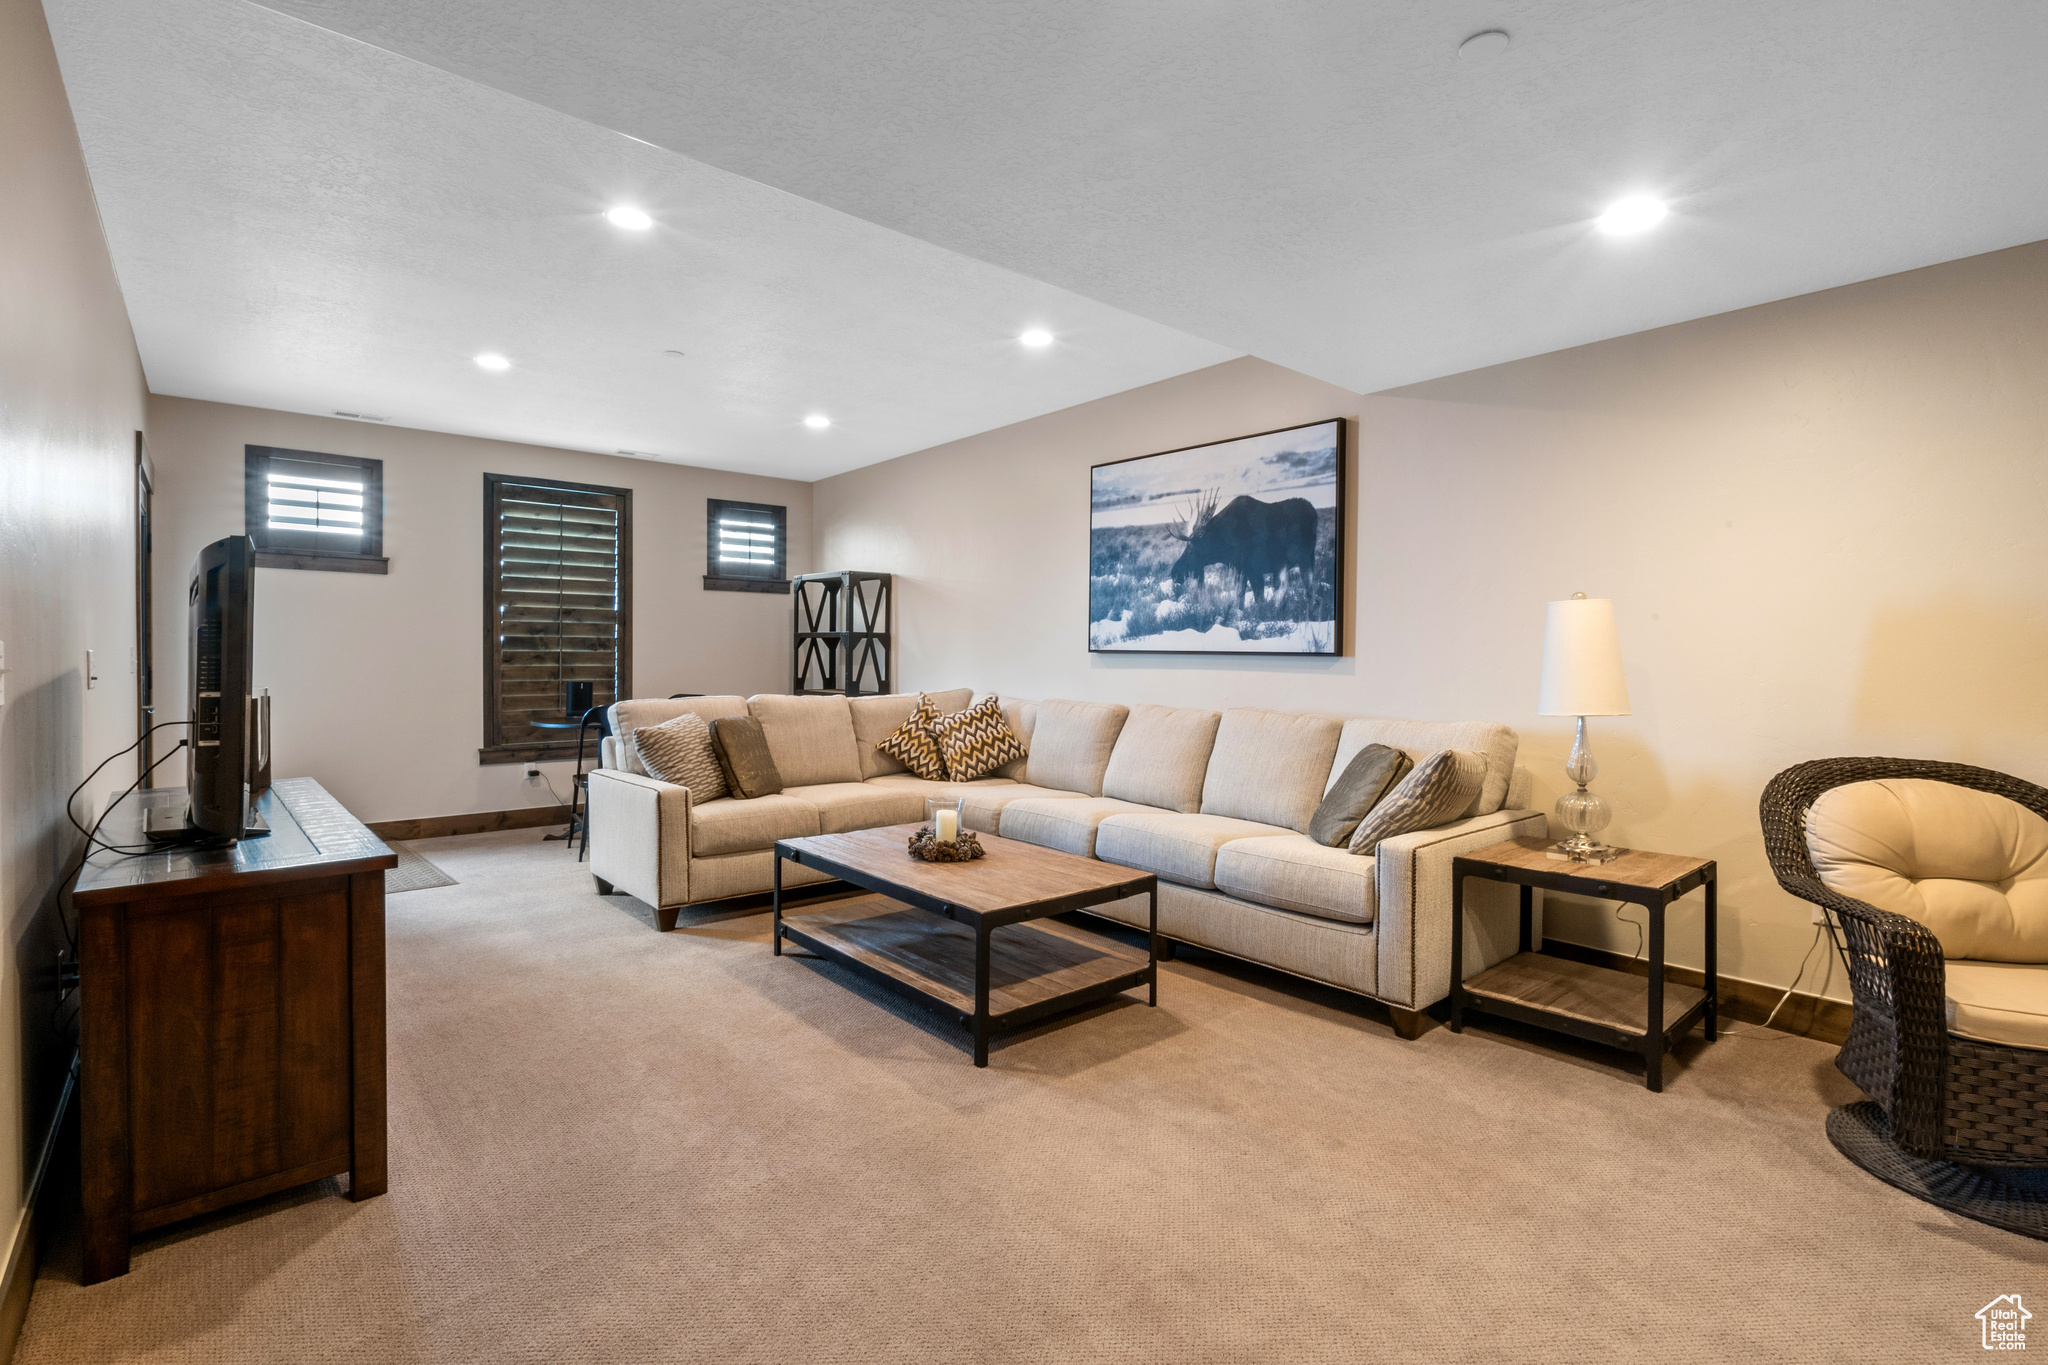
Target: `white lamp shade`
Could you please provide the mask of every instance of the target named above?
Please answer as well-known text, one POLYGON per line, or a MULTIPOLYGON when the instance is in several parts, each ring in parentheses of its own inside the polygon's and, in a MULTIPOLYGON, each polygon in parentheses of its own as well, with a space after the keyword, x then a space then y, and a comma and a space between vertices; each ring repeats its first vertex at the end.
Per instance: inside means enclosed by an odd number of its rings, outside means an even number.
POLYGON ((1611 599, 1576 599, 1548 602, 1538 712, 1547 716, 1607 716, 1631 714, 1611 599))

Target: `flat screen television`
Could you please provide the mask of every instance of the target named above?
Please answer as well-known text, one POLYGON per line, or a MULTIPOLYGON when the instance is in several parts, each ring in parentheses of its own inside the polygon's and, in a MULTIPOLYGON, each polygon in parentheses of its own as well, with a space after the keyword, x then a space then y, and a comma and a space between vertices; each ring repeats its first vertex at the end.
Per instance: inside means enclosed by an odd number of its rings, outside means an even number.
POLYGON ((189 654, 190 744, 187 769, 189 804, 185 825, 189 833, 215 840, 234 841, 252 833, 250 815, 251 735, 255 548, 249 536, 229 536, 204 547, 194 562, 189 585, 189 654))

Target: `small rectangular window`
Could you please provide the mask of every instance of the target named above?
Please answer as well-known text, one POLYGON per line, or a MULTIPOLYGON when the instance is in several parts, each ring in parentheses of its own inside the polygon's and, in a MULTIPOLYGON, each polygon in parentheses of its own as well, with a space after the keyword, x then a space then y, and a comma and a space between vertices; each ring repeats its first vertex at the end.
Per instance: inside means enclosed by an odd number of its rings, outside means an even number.
POLYGON ((257 567, 388 573, 382 542, 384 507, 381 461, 359 457, 251 445, 245 446, 245 529, 257 548, 257 567))
POLYGON ((703 587, 712 590, 788 593, 786 507, 709 498, 707 524, 707 570, 703 587))
POLYGON ((631 490, 485 473, 485 731, 480 763, 499 763, 575 756, 582 708, 608 705, 631 694, 631 490))

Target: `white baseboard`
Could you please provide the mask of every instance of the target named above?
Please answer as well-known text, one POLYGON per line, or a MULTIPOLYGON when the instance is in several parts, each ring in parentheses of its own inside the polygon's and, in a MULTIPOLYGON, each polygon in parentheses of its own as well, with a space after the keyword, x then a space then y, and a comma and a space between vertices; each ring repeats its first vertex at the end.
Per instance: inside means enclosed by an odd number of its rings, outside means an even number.
POLYGON ((61 1094, 33 1171, 22 1210, 7 1245, 4 1271, 0 1271, 0 1365, 10 1365, 27 1313, 41 1259, 43 1226, 38 1210, 68 1112, 74 1100, 79 1077, 79 1057, 74 1051, 61 1094))

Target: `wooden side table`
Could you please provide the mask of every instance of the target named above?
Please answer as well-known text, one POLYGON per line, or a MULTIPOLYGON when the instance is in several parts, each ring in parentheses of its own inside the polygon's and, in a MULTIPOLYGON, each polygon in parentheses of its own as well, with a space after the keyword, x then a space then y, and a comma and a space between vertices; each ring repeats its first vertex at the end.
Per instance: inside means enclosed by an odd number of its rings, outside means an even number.
POLYGON ((1706 1038, 1714 1041, 1717 1027, 1716 922, 1717 866, 1710 860, 1630 849, 1608 863, 1590 864, 1550 859, 1547 840, 1517 838, 1453 859, 1451 1030, 1461 1032, 1465 1010, 1488 1013, 1638 1053, 1644 1057, 1646 1088, 1661 1092, 1664 1052, 1698 1020, 1706 1038), (1648 983, 1628 973, 1533 952, 1532 891, 1538 888, 1638 904, 1646 908, 1648 983), (1520 952, 1465 982, 1462 969, 1465 879, 1471 876, 1520 886, 1520 952), (1665 913, 1670 904, 1691 891, 1705 889, 1704 954, 1706 990, 1665 982, 1665 913))

